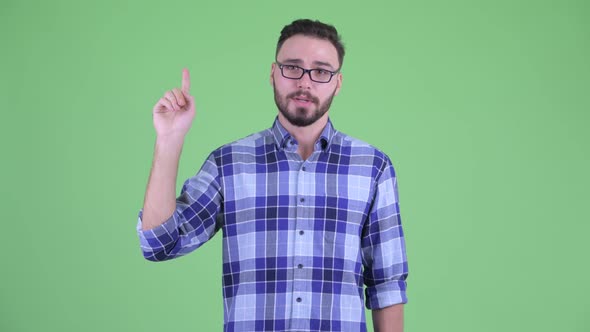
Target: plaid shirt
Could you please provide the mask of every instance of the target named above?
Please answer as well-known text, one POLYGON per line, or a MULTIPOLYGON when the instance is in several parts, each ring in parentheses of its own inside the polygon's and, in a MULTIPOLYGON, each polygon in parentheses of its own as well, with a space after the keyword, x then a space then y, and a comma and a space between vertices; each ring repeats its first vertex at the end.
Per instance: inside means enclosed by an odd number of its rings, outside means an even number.
POLYGON ((276 119, 271 128, 219 148, 211 153, 199 172, 184 183, 174 214, 159 227, 142 232, 140 211, 137 229, 144 257, 149 260, 162 261, 187 254, 211 239, 221 228, 223 235, 223 273, 224 331, 366 331, 364 304, 366 294, 366 308, 375 309, 406 302, 406 278, 408 274, 405 246, 399 211, 396 176, 390 159, 382 152, 369 145, 335 130, 329 121, 315 145, 315 152, 305 161, 297 153, 297 142, 276 119))

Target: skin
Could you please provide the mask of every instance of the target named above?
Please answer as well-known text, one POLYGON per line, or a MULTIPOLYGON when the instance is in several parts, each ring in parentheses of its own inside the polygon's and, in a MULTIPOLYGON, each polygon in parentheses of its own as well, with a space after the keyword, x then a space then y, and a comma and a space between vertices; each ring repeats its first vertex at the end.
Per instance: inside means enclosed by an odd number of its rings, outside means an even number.
MULTIPOLYGON (((273 87, 275 92, 275 100, 279 109, 278 119, 285 128, 298 142, 298 153, 305 161, 314 150, 314 145, 328 121, 329 108, 329 104, 334 96, 338 95, 342 84, 342 74, 338 73, 327 83, 321 83, 313 82, 307 74, 298 80, 288 79, 283 77, 277 64, 271 64, 270 83, 273 87), (298 126, 289 121, 284 113, 288 113, 292 117, 298 117, 304 119, 310 119, 326 104, 328 107, 316 121, 306 126, 298 126), (307 98, 312 98, 315 102, 307 103, 302 103, 295 100, 294 94, 303 95, 307 98)), ((338 70, 340 66, 336 49, 329 41, 301 35, 295 35, 286 40, 277 54, 277 62, 284 64, 293 64, 308 69, 318 68, 333 71, 338 70)))
POLYGON ((403 332, 404 312, 404 304, 396 304, 385 308, 372 310, 373 327, 375 332, 403 332))
POLYGON ((190 93, 190 77, 188 69, 183 69, 182 78, 182 84, 180 89, 176 88, 166 92, 162 98, 156 103, 152 111, 154 127, 156 131, 156 141, 152 166, 144 200, 142 223, 143 230, 153 229, 166 221, 174 212, 176 205, 176 184, 179 161, 185 137, 190 128, 195 115, 195 105, 194 98, 190 93))
MULTIPOLYGON (((152 229, 160 225, 172 215, 176 206, 176 184, 179 161, 185 137, 189 130, 196 113, 194 97, 190 93, 190 77, 188 69, 183 69, 181 87, 168 90, 152 109, 154 127, 156 131, 156 139, 152 166, 144 200, 142 223, 143 230, 152 229)), ((283 126, 298 142, 298 153, 304 161, 314 152, 314 145, 328 121, 329 108, 333 97, 339 94, 342 84, 342 73, 336 74, 329 83, 314 83, 307 74, 298 80, 286 79, 281 74, 279 68, 274 62, 271 66, 270 81, 275 93, 275 101, 279 110, 278 119, 283 126), (305 99, 310 101, 296 100, 305 99)), ((328 41, 301 35, 295 35, 286 40, 277 54, 277 61, 284 64, 294 64, 307 69, 321 68, 336 72, 340 67, 336 48, 328 41)), ((372 311, 374 330, 380 332, 403 332, 403 305, 395 305, 372 311)))

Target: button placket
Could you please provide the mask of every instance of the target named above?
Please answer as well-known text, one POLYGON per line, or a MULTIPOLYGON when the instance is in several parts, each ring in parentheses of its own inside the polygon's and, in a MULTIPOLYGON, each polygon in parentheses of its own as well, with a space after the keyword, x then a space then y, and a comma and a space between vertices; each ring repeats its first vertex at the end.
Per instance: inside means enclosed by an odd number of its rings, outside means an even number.
MULTIPOLYGON (((309 172, 309 162, 302 160, 296 172, 297 182, 296 199, 296 215, 297 222, 295 226, 295 237, 298 248, 297 254, 294 258, 292 267, 293 269, 293 285, 292 302, 296 310, 300 312, 296 315, 302 315, 309 310, 310 300, 307 295, 311 291, 310 276, 311 271, 308 267, 313 264, 309 257, 311 257, 313 249, 311 241, 311 228, 313 216, 313 190, 310 181, 314 175, 309 172)), ((309 159, 314 159, 312 154, 309 159)))
POLYGON ((305 187, 306 183, 306 176, 304 162, 301 162, 298 166, 297 176, 296 203, 296 222, 294 231, 297 232, 295 236, 295 254, 293 258, 293 299, 293 304, 300 308, 296 310, 304 310, 300 304, 303 300, 302 294, 305 294, 307 288, 304 265, 305 261, 303 257, 305 257, 308 245, 307 240, 307 237, 302 236, 305 234, 304 229, 307 229, 308 225, 308 212, 305 207, 306 199, 305 195, 306 191, 305 187))

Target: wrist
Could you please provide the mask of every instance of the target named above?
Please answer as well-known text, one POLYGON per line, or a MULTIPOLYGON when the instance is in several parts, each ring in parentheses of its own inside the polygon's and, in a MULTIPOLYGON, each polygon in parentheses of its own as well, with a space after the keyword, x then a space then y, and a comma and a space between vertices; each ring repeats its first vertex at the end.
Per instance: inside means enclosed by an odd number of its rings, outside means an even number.
POLYGON ((161 135, 161 134, 156 136, 156 145, 165 146, 178 146, 178 145, 182 146, 184 142, 185 138, 185 134, 171 134, 161 135))

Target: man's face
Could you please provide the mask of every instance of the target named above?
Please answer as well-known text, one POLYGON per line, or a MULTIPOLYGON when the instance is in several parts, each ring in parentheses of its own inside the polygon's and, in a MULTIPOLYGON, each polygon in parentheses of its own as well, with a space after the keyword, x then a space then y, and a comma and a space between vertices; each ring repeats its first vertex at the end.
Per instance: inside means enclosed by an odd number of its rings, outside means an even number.
MULTIPOLYGON (((291 79, 283 77, 277 64, 273 63, 271 70, 271 84, 273 85, 275 101, 280 113, 294 126, 304 127, 312 124, 327 114, 334 96, 338 94, 341 86, 342 78, 341 73, 335 74, 328 83, 313 82, 307 72, 301 79, 291 79)), ((336 72, 339 68, 338 54, 336 49, 329 41, 301 35, 294 35, 284 42, 277 55, 277 62, 286 65, 295 65, 307 69, 323 69, 336 72)))

